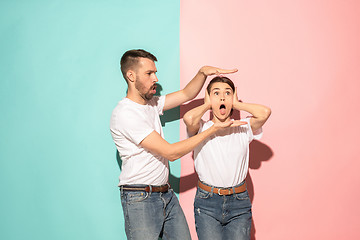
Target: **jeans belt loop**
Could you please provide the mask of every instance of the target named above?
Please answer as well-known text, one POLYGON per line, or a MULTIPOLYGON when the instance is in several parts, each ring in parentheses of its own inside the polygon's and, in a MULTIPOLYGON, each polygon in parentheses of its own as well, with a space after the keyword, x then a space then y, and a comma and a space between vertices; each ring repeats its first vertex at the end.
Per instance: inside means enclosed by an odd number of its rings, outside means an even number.
POLYGON ((231 194, 236 194, 235 191, 235 187, 233 185, 232 189, 233 193, 231 194))

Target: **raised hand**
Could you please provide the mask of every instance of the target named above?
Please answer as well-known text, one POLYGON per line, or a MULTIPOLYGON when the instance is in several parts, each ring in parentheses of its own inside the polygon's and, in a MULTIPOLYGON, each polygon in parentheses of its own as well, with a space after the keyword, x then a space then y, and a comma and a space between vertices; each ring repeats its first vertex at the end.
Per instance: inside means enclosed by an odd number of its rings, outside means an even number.
POLYGON ((200 70, 200 72, 204 74, 205 76, 218 75, 223 74, 227 74, 234 73, 238 71, 238 69, 234 68, 236 69, 227 70, 229 69, 223 69, 215 67, 209 66, 203 66, 200 70))
POLYGON ((235 87, 235 90, 233 96, 233 105, 239 102, 237 94, 237 87, 235 87))
POLYGON ((209 94, 206 88, 205 91, 204 105, 208 107, 206 108, 210 110, 211 108, 211 103, 209 94))

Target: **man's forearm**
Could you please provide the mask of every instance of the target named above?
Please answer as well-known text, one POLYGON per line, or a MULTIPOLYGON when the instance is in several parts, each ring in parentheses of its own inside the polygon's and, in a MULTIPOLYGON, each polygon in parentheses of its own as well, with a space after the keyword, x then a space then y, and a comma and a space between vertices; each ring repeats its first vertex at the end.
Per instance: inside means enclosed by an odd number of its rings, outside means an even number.
POLYGON ((183 92, 186 97, 187 97, 188 101, 194 98, 198 95, 204 84, 206 80, 207 76, 202 70, 202 68, 201 68, 190 82, 184 87, 183 92))
POLYGON ((166 158, 170 160, 171 161, 173 161, 181 157, 190 152, 203 141, 207 138, 212 135, 217 131, 215 127, 213 126, 208 129, 194 136, 176 143, 170 144, 166 158))

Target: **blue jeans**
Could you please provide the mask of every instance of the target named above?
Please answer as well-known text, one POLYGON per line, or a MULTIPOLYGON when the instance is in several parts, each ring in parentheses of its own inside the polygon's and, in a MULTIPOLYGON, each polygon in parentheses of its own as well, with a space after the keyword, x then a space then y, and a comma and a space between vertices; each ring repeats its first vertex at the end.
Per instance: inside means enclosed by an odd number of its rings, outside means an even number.
MULTIPOLYGON (((221 195, 203 190, 198 187, 195 198, 194 205, 195 224, 197 233, 199 240, 219 240, 223 239, 232 240, 234 239, 239 240, 250 240, 250 234, 252 218, 251 206, 251 202, 247 191, 241 193, 229 195, 221 195)), ((245 185, 245 182, 241 183, 245 185)))
POLYGON ((125 221, 125 230, 128 239, 135 240, 157 240, 161 238, 165 240, 174 239, 191 239, 189 229, 184 214, 177 198, 172 189, 169 189, 169 191, 164 193, 139 191, 126 191, 121 190, 120 192, 125 221))

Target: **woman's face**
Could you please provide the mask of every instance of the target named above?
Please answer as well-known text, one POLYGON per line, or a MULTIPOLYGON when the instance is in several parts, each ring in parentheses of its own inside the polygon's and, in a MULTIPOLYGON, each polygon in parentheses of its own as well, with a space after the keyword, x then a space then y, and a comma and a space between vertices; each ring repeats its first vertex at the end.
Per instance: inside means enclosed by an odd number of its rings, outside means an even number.
POLYGON ((233 100, 233 93, 234 95, 232 88, 227 83, 217 82, 211 86, 211 87, 209 95, 213 114, 215 119, 214 120, 216 119, 220 121, 224 121, 230 119, 230 115, 232 110, 233 100))

